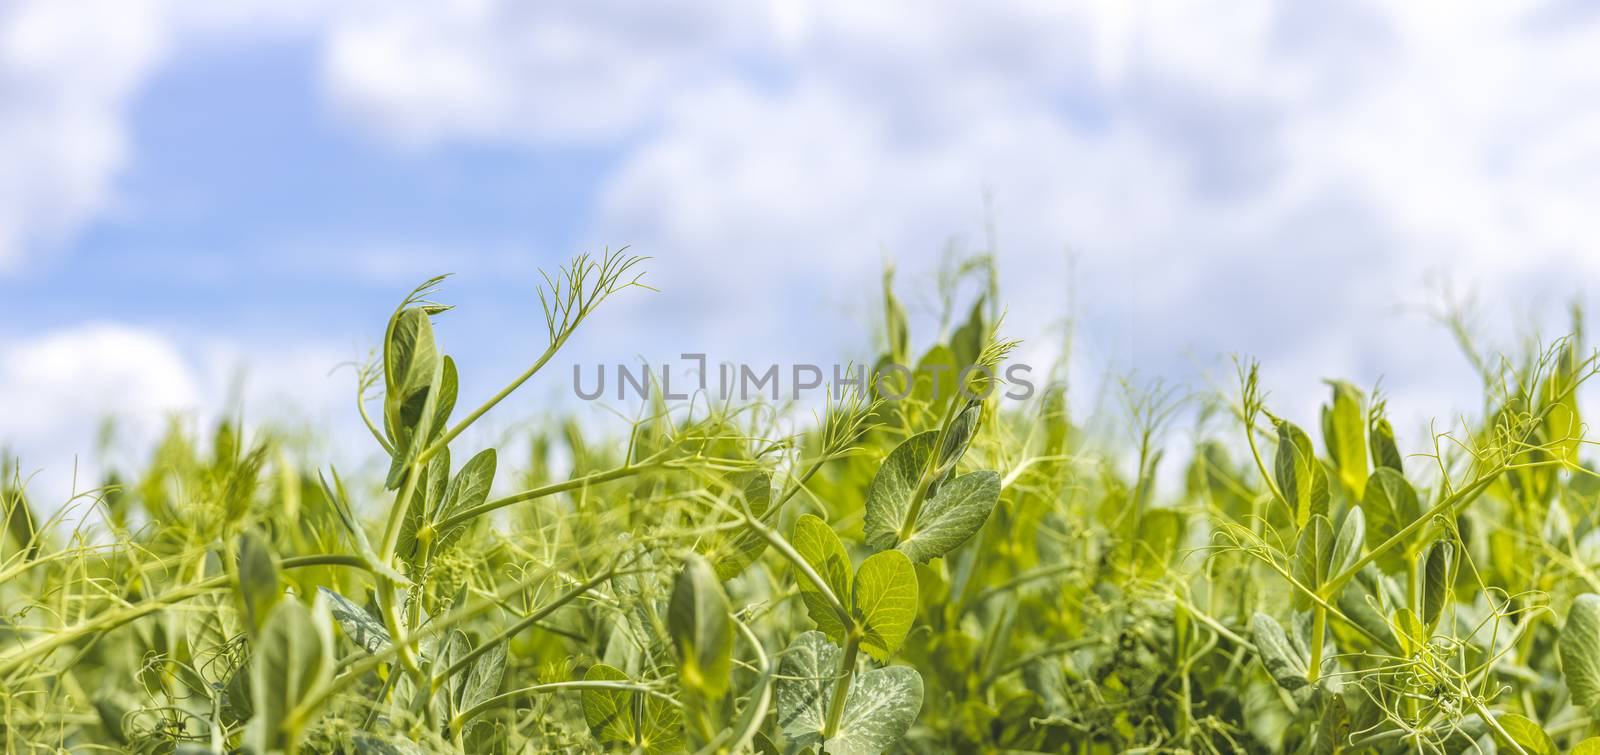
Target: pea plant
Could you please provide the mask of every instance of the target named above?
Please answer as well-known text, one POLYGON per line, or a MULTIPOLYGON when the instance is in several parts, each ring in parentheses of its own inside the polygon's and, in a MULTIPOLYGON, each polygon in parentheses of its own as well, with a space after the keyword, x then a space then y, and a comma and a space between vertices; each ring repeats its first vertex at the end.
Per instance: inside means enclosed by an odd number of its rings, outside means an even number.
POLYGON ((545 345, 502 389, 472 405, 434 330, 444 278, 430 279, 402 298, 356 376, 355 413, 381 463, 354 471, 320 463, 317 435, 223 420, 204 433, 178 420, 144 462, 112 470, 97 487, 64 503, 30 501, 24 466, 0 466, 0 677, 0 731, 6 752, 493 754, 563 752, 843 754, 981 752, 1600 753, 1600 488, 1580 412, 1580 390, 1600 368, 1574 311, 1572 335, 1486 354, 1463 316, 1446 317, 1483 389, 1475 411, 1413 435, 1397 431, 1383 392, 1334 379, 1318 417, 1274 413, 1261 364, 1241 359, 1236 387, 1198 392, 1124 377, 1086 402, 1068 381, 1065 357, 1031 400, 1002 400, 998 375, 1019 344, 1005 337, 993 257, 951 258, 934 285, 937 337, 915 339, 891 270, 885 273, 872 381, 838 387, 809 419, 799 407, 695 397, 675 405, 658 389, 617 436, 553 410, 519 423, 507 442, 483 446, 481 420, 546 368, 570 340, 615 327, 596 315, 609 298, 648 290, 637 256, 583 256, 542 278, 545 345))

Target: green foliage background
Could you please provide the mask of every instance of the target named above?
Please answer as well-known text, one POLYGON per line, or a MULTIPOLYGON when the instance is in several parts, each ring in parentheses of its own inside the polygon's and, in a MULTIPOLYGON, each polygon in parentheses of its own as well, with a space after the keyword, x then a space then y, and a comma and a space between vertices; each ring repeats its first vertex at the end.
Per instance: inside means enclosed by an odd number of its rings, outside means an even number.
POLYGON ((1484 384, 1481 410, 1431 438, 1397 438, 1380 395, 1338 380, 1310 431, 1272 412, 1254 363, 1240 362, 1237 386, 1209 395, 1124 383, 1119 410, 1093 431, 1073 416, 1060 381, 1025 403, 999 401, 980 377, 955 391, 959 367, 1002 365, 1016 344, 1002 337, 992 259, 971 260, 946 276, 942 334, 914 336, 886 273, 881 365, 919 364, 906 399, 840 394, 797 432, 779 406, 653 401, 625 439, 588 438, 574 422, 544 417, 524 459, 464 446, 460 434, 543 368, 608 297, 640 285, 637 257, 580 258, 544 280, 549 348, 501 392, 470 408, 434 335, 436 278, 403 299, 359 379, 359 414, 390 461, 384 479, 343 479, 334 468, 305 463, 293 437, 221 424, 204 440, 174 429, 143 468, 59 509, 29 503, 17 470, 7 470, 0 572, 0 720, 6 752, 121 751, 142 753, 911 752, 1600 752, 1600 522, 1600 485, 1589 467, 1577 395, 1598 364, 1581 346, 1581 316, 1571 336, 1491 360, 1468 348, 1484 384), (1163 466, 1184 465, 1181 488, 1157 484, 1163 466))

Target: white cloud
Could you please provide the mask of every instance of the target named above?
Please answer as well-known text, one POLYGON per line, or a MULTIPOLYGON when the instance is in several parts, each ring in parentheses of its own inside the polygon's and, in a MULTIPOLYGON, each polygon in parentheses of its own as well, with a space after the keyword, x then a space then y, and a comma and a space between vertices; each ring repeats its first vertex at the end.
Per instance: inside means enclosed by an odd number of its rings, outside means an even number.
POLYGON ((0 167, 0 274, 20 264, 29 249, 55 246, 111 203, 110 179, 126 158, 126 138, 121 121, 121 110, 162 54, 162 28, 152 3, 136 0, 106 0, 102 2, 62 3, 45 0, 23 0, 0 5, 0 167))
POLYGON ((72 494, 97 487, 109 462, 125 469, 142 467, 146 455, 173 419, 210 423, 219 412, 242 408, 247 425, 295 428, 303 422, 329 434, 328 446, 358 454, 364 448, 353 412, 353 377, 347 372, 330 375, 330 369, 351 356, 321 344, 243 346, 235 343, 178 337, 152 329, 113 322, 95 322, 4 341, 0 351, 0 448, 19 459, 34 498, 47 506, 59 505, 72 494), (110 459, 92 451, 106 422, 111 422, 115 441, 110 459), (193 349, 179 347, 180 340, 192 343, 193 349))
POLYGON ((1013 323, 1041 323, 1072 306, 1089 354, 1156 373, 1183 369, 1186 348, 1203 358, 1234 349, 1263 355, 1293 401, 1321 393, 1312 376, 1335 373, 1368 382, 1385 372, 1394 393, 1426 398, 1440 362, 1457 364, 1443 335, 1396 306, 1417 303, 1424 273, 1447 268, 1512 311, 1531 295, 1564 295, 1600 278, 1600 221, 1590 208, 1600 173, 1600 22, 1566 6, 1517 3, 1481 6, 1260 1, 1228 4, 1014 2, 940 6, 848 2, 561 6, 490 0, 401 2, 177 13, 148 0, 108 4, 121 23, 89 26, 59 3, 15 3, 0 26, 0 163, 17 166, 0 173, 0 267, 108 207, 107 183, 123 156, 119 109, 177 35, 247 34, 284 27, 320 40, 325 92, 354 125, 409 145, 491 141, 560 148, 577 143, 614 149, 616 166, 597 198, 589 237, 655 255, 664 297, 632 305, 697 347, 778 348, 862 343, 837 308, 866 313, 882 251, 905 262, 907 288, 922 284, 950 233, 982 243, 981 192, 994 194, 1013 323), (1077 254, 1078 300, 1066 302, 1066 248, 1077 254))

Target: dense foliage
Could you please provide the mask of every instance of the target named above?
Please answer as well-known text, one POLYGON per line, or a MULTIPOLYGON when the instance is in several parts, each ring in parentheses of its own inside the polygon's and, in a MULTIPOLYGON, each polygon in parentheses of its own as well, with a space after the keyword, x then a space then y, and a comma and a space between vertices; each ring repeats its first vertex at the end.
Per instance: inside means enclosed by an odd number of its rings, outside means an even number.
POLYGON ((1495 752, 1600 752, 1600 650, 1600 487, 1584 459, 1577 390, 1598 368, 1574 336, 1501 360, 1472 356, 1485 386, 1481 413, 1429 438, 1397 438, 1380 397, 1338 380, 1311 432, 1270 410, 1254 363, 1241 364, 1238 385, 1212 397, 1123 384, 1118 404, 1093 423, 1075 421, 1059 381, 1026 403, 1000 401, 987 371, 948 368, 1002 365, 1016 343, 1000 338, 991 261, 957 267, 940 290, 948 328, 917 351, 887 275, 881 364, 919 364, 904 399, 843 391, 797 432, 783 408, 695 399, 682 407, 654 400, 626 437, 610 443, 549 417, 519 464, 461 442, 462 432, 545 366, 606 298, 640 283, 634 257, 580 258, 545 281, 548 349, 501 392, 468 412, 458 405, 456 364, 434 342, 435 279, 403 299, 359 379, 360 417, 389 461, 385 473, 359 480, 299 460, 292 438, 220 424, 206 445, 175 429, 145 468, 64 507, 29 505, 18 472, 8 471, 0 568, 0 712, 7 752, 749 752, 1495 752), (957 293, 976 279, 977 301, 957 309, 957 293), (1184 474, 1160 474, 1164 458, 1180 457, 1184 474))

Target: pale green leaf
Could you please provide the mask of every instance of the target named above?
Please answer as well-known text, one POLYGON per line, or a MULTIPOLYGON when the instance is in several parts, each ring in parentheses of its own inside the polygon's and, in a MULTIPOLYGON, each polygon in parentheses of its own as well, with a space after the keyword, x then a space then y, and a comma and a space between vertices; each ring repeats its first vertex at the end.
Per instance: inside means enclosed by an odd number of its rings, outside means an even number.
MULTIPOLYGON (((1360 504, 1365 516, 1370 539, 1375 544, 1384 543, 1422 515, 1417 494, 1408 481, 1397 471, 1385 466, 1377 469, 1370 475, 1360 504)), ((1405 545, 1399 548, 1391 548, 1378 556, 1376 562, 1385 573, 1394 574, 1406 569, 1405 545)))
POLYGON ((1326 472, 1321 463, 1315 456, 1310 438, 1298 426, 1283 420, 1277 420, 1278 442, 1275 460, 1275 479, 1289 507, 1297 529, 1303 527, 1313 514, 1326 515, 1330 496, 1326 472))
POLYGON ((362 607, 340 594, 325 587, 318 587, 319 592, 327 601, 334 619, 346 637, 369 654, 374 654, 391 646, 392 640, 383 622, 362 607))
POLYGON ((829 642, 823 633, 811 630, 798 636, 784 652, 780 661, 776 688, 777 722, 786 736, 794 746, 801 747, 821 741, 826 721, 827 710, 839 668, 842 652, 839 647, 829 642))
POLYGON ((895 546, 917 563, 924 563, 947 554, 964 543, 980 530, 997 504, 1001 492, 1000 475, 991 471, 979 471, 957 477, 939 488, 938 495, 927 500, 918 516, 910 537, 895 546))
POLYGON ((1346 514, 1336 538, 1327 571, 1328 575, 1340 574, 1355 564, 1361 558, 1365 537, 1365 516, 1360 508, 1352 507, 1346 514))
POLYGON ((1593 593, 1582 593, 1574 600, 1558 639, 1558 652, 1562 673, 1573 702, 1594 717, 1600 717, 1600 595, 1593 593))
POLYGON ((1333 391, 1331 403, 1322 408, 1322 423, 1325 442, 1341 483, 1351 495, 1359 494, 1364 488, 1368 474, 1367 440, 1366 435, 1367 424, 1363 406, 1364 400, 1362 392, 1354 386, 1344 381, 1328 381, 1333 391))
MULTIPOLYGON (((1547 733, 1534 721, 1518 714, 1507 713, 1497 716, 1496 721, 1500 728, 1517 745, 1529 755, 1560 755, 1560 751, 1547 733)), ((1501 744, 1508 744, 1502 740, 1501 744)))
POLYGON ((898 551, 885 551, 866 558, 855 575, 852 610, 863 634, 861 645, 874 659, 885 661, 896 652, 915 620, 918 602, 918 584, 914 566, 906 555, 898 551))
POLYGON ((1328 570, 1335 551, 1335 539, 1332 527, 1325 515, 1317 514, 1311 517, 1301 531, 1296 544, 1296 550, 1291 573, 1295 580, 1304 590, 1297 589, 1293 591, 1292 604, 1296 610, 1306 610, 1314 604, 1308 591, 1318 592, 1330 576, 1328 570))
POLYGON ((730 683, 733 631, 729 604, 713 568, 705 558, 697 554, 688 554, 675 581, 668 612, 668 628, 678 655, 680 684, 710 699, 718 699, 726 692, 730 683))
POLYGON ((827 752, 837 755, 877 755, 895 744, 909 729, 919 715, 923 700, 923 682, 919 673, 911 667, 897 665, 867 671, 856 676, 849 689, 837 733, 825 743, 827 752))
MULTIPOLYGON (((633 703, 633 693, 627 690, 598 688, 585 688, 580 695, 585 721, 601 744, 636 744, 638 724, 633 703)), ((628 681, 628 676, 616 668, 603 664, 595 664, 589 668, 584 677, 584 681, 628 681)))
MULTIPOLYGON (((443 501, 434 513, 433 522, 436 527, 445 519, 460 511, 472 508, 482 504, 487 500, 496 470, 496 450, 489 447, 469 460, 449 483, 443 494, 443 501)), ((462 524, 451 527, 449 531, 436 532, 438 539, 435 549, 435 553, 441 553, 449 549, 465 531, 466 527, 462 524)))
POLYGON ((1454 547, 1452 541, 1441 539, 1434 544, 1427 556, 1424 569, 1423 592, 1423 612, 1420 618, 1430 628, 1437 626, 1440 617, 1451 596, 1453 571, 1454 547))
POLYGON ((960 546, 982 527, 1000 497, 1000 482, 997 473, 987 471, 970 473, 956 478, 939 487, 936 495, 927 498, 919 510, 909 536, 902 543, 901 530, 910 511, 922 475, 937 440, 937 432, 929 431, 912 437, 898 445, 885 460, 869 486, 863 530, 868 545, 879 550, 897 547, 919 564, 941 556, 960 546))
POLYGON ((300 735, 289 720, 289 714, 332 680, 334 661, 330 616, 320 600, 314 610, 295 599, 279 600, 268 616, 253 648, 251 671, 253 717, 251 721, 250 739, 258 751, 267 752, 285 748, 300 735))
MULTIPOLYGON (((805 513, 795 523, 792 540, 794 548, 828 586, 841 606, 848 606, 851 594, 850 561, 842 543, 832 529, 821 518, 805 513)), ((833 641, 840 644, 844 642, 844 626, 832 605, 809 579, 799 577, 797 582, 802 600, 810 617, 817 627, 833 641)))
POLYGON ((1279 686, 1292 692, 1308 685, 1308 662, 1302 650, 1291 642, 1281 625, 1267 614, 1255 613, 1252 619, 1252 640, 1268 673, 1279 686))
POLYGON ((259 532, 248 529, 241 538, 238 557, 238 573, 237 590, 245 611, 248 627, 253 633, 261 628, 271 610, 283 593, 279 578, 277 560, 269 545, 259 532))

